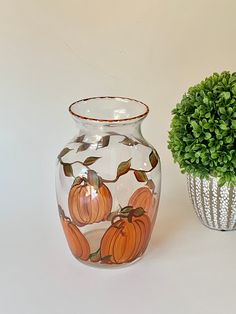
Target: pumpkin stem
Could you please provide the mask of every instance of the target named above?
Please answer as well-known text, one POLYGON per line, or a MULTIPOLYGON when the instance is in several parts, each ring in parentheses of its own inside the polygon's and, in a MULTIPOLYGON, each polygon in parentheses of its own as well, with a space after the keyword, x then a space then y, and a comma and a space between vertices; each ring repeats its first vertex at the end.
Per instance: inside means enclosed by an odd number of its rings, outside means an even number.
POLYGON ((119 211, 119 210, 112 212, 108 215, 106 220, 108 221, 112 221, 113 217, 118 215, 119 211))
POLYGON ((111 223, 112 225, 117 217, 121 218, 125 218, 128 219, 129 222, 132 222, 133 215, 135 217, 143 216, 141 215, 145 214, 145 210, 142 207, 134 208, 130 206, 125 206, 127 207, 122 208, 121 212, 116 213, 118 214, 113 213, 111 214, 115 214, 112 218, 108 217, 111 219, 111 223))
POLYGON ((143 215, 144 213, 145 215, 145 210, 141 207, 137 207, 139 208, 135 208, 132 213, 135 217, 138 217, 143 215))
POLYGON ((126 214, 122 214, 120 213, 116 215, 112 218, 111 223, 112 224, 114 224, 114 220, 118 217, 120 218, 124 217, 122 218, 126 218, 129 216, 126 214))
POLYGON ((128 222, 131 223, 132 223, 132 221, 133 213, 131 211, 128 216, 128 222))

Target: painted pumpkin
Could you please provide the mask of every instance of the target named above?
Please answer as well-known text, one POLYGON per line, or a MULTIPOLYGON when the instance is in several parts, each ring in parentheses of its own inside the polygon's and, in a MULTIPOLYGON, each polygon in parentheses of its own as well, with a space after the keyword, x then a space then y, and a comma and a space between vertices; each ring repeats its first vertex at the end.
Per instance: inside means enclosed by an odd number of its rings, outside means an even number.
POLYGON ((102 183, 98 189, 95 189, 91 184, 86 183, 84 184, 77 184, 72 187, 69 193, 68 203, 70 214, 74 223, 79 226, 83 226, 89 224, 91 224, 105 220, 111 211, 112 205, 112 196, 110 191, 106 185, 102 183))
POLYGON ((60 211, 60 217, 64 232, 69 246, 72 253, 75 257, 75 258, 80 259, 85 261, 88 260, 90 253, 90 247, 88 242, 84 235, 82 234, 78 228, 74 225, 70 219, 70 218, 66 217, 63 211, 61 209, 60 211))
POLYGON ((156 205, 155 199, 153 195, 153 192, 147 187, 140 187, 142 188, 138 188, 132 195, 129 200, 128 205, 133 207, 134 208, 142 207, 147 213, 147 214, 150 218, 152 221, 155 211, 155 203, 156 205))
POLYGON ((129 217, 125 217, 121 218, 112 224, 107 230, 103 236, 101 241, 100 250, 101 260, 104 263, 115 264, 119 264, 131 262, 143 254, 148 244, 151 232, 151 225, 149 217, 143 212, 142 216, 134 217, 136 216, 129 217))

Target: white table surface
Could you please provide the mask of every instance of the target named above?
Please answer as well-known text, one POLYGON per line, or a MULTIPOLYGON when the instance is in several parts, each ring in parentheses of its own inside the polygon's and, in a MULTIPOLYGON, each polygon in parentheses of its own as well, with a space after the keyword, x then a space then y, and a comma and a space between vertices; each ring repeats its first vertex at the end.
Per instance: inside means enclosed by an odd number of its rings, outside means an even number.
POLYGON ((235 313, 236 273, 236 232, 213 232, 201 225, 195 215, 187 193, 185 178, 173 162, 166 143, 170 120, 170 112, 187 88, 213 72, 227 69, 235 72, 236 67, 235 16, 236 4, 234 0, 216 1, 204 0, 194 1, 184 0, 110 1, 50 0, 33 1, 2 0, 0 14, 0 172, 0 209, 0 314, 62 314, 107 313, 210 314, 235 313), (75 128, 66 107, 76 99, 95 95, 119 95, 134 97, 150 105, 151 113, 143 125, 144 136, 157 148, 162 160, 163 181, 161 201, 156 225, 148 251, 141 261, 124 269, 109 270, 93 269, 78 262, 70 255, 59 221, 55 199, 54 182, 55 157, 61 148, 75 133, 75 128))

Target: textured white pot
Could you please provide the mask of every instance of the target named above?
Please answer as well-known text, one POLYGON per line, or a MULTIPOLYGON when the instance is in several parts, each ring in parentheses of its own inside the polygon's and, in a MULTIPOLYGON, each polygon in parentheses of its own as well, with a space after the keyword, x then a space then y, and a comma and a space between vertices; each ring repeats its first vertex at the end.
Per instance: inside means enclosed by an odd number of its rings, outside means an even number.
POLYGON ((196 213, 202 223, 206 226, 212 229, 223 231, 236 230, 236 187, 228 187, 226 184, 221 187, 218 184, 218 179, 212 177, 208 179, 202 179, 198 177, 191 175, 187 175, 188 190, 196 213))

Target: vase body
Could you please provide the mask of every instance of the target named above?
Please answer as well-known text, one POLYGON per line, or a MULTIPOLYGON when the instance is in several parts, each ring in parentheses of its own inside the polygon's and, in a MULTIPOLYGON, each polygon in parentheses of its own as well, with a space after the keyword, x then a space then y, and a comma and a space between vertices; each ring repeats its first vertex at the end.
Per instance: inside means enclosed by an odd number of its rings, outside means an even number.
POLYGON ((230 186, 225 185, 221 186, 218 185, 218 179, 213 177, 207 179, 196 177, 192 175, 188 175, 187 178, 188 190, 196 213, 202 223, 206 226, 212 229, 223 231, 236 230, 236 187, 230 186))
POLYGON ((111 267, 129 264, 140 258, 146 250, 156 218, 160 195, 161 179, 160 159, 155 149, 143 137, 141 133, 141 123, 148 113, 148 107, 140 102, 126 98, 104 97, 96 97, 76 102, 69 107, 79 129, 72 141, 68 143, 58 156, 58 162, 56 174, 56 191, 60 218, 67 241, 73 255, 79 260, 90 265, 101 267, 111 267))

